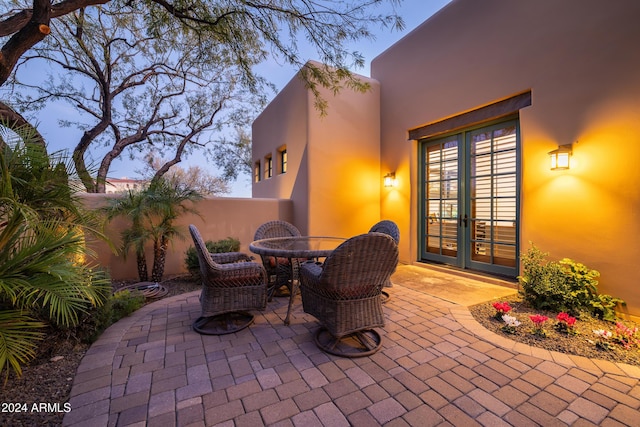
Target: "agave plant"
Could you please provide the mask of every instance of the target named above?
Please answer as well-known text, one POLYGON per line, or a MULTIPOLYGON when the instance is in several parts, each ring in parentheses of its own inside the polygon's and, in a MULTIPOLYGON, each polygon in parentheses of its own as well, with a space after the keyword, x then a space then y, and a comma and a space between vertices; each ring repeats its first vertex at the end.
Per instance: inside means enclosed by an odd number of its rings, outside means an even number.
POLYGON ((48 155, 44 147, 29 143, 26 139, 18 137, 13 143, 0 143, 0 309, 0 372, 13 370, 19 375, 24 364, 35 355, 38 340, 43 338, 42 330, 46 324, 72 326, 77 323, 79 314, 92 306, 101 305, 110 293, 110 281, 83 261, 88 254, 83 236, 85 231, 95 230, 91 215, 85 214, 77 203, 69 186, 67 164, 57 161, 57 157, 48 155))

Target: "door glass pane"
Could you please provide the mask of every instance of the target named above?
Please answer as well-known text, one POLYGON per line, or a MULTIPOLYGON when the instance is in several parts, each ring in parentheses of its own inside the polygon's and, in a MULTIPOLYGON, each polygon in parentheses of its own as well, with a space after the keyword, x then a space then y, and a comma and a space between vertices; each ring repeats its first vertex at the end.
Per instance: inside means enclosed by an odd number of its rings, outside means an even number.
POLYGON ((474 140, 474 144, 471 145, 471 156, 477 156, 486 155, 491 153, 491 132, 481 132, 475 134, 474 140))
POLYGON ((489 231, 490 231, 486 221, 473 220, 471 223, 472 230, 471 228, 472 252, 477 256, 484 256, 488 255, 488 251, 490 248, 488 235, 489 237, 489 231))
POLYGON ((510 267, 517 267, 515 262, 516 258, 516 253, 515 246, 511 245, 494 244, 494 251, 492 259, 492 263, 498 265, 510 267))
POLYGON ((494 188, 498 196, 503 197, 507 197, 516 198, 516 174, 508 174, 494 177, 493 182, 494 188))
POLYGON ((440 246, 440 237, 428 236, 427 239, 427 251, 431 253, 440 254, 441 251, 440 246))
POLYGON ((471 211, 472 221, 477 219, 484 220, 491 220, 491 199, 487 197, 483 198, 476 198, 471 211))
POLYGON ((426 252, 446 256, 456 256, 457 250, 458 229, 457 225, 458 215, 459 180, 458 169, 458 136, 452 136, 441 140, 428 146, 425 151, 424 165, 425 177, 425 199, 424 203, 425 221, 425 234, 426 252))
POLYGON ((516 259, 516 225, 517 203, 516 195, 517 173, 516 128, 514 124, 489 130, 483 130, 471 133, 469 140, 470 165, 469 176, 470 190, 469 194, 471 233, 471 260, 489 264, 515 267, 516 259))
POLYGON ((516 149, 516 125, 510 125, 493 131, 493 139, 494 151, 508 150, 510 151, 516 149))
POLYGON ((504 243, 515 245, 516 241, 515 222, 511 221, 494 221, 494 241, 504 243))
POLYGON ((459 266, 503 274, 517 274, 518 238, 517 234, 518 212, 518 160, 517 121, 512 121, 475 130, 463 131, 455 135, 424 141, 422 146, 423 195, 424 229, 422 252, 425 259, 455 264, 459 266))

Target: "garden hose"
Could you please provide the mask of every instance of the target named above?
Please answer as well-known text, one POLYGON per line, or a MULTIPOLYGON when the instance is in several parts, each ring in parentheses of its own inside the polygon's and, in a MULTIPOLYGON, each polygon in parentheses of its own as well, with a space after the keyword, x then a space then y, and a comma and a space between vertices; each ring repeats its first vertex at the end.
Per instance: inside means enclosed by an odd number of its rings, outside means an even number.
POLYGON ((164 297, 168 294, 168 290, 163 286, 158 283, 150 282, 139 282, 119 288, 118 291, 127 289, 128 290, 135 290, 139 292, 148 299, 155 299, 164 297))

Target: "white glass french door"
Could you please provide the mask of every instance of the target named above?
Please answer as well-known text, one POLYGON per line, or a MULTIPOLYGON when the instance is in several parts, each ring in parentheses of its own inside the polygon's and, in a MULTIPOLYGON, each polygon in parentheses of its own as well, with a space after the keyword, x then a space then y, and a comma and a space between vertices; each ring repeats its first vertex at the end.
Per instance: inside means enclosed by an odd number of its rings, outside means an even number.
POLYGON ((508 276, 517 276, 519 244, 519 142, 517 121, 511 121, 469 130, 439 138, 421 140, 422 178, 423 176, 421 215, 421 259, 451 264, 462 267, 508 276))

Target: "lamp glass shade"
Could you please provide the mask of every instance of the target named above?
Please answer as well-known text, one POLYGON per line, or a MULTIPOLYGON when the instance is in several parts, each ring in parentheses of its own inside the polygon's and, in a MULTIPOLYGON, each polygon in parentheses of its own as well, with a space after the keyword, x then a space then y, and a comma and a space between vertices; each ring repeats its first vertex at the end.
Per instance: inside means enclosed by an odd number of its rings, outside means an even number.
POLYGON ((395 179, 395 173, 389 173, 385 175, 383 180, 385 188, 386 187, 393 187, 395 179))
POLYGON ((564 152, 566 153, 558 153, 554 156, 552 158, 552 169, 569 169, 569 153, 564 152))
POLYGON ((551 170, 561 170, 570 168, 570 157, 572 153, 571 145, 563 145, 559 147, 559 148, 548 153, 550 157, 551 166, 551 170))

